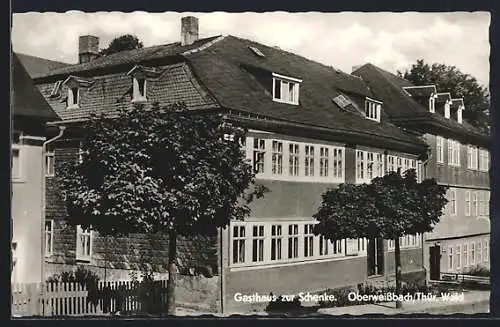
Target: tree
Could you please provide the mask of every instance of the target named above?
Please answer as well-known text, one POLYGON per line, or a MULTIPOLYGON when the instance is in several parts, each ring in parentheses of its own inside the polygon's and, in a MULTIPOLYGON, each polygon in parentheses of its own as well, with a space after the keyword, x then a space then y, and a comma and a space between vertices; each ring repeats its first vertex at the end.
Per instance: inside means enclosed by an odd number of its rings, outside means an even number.
MULTIPOLYGON (((432 231, 435 224, 438 223, 444 207, 447 202, 445 195, 447 187, 438 185, 434 179, 427 179, 419 183, 417 182, 415 169, 411 169, 402 174, 398 172, 390 172, 382 177, 374 178, 370 184, 342 184, 338 187, 327 190, 322 197, 322 203, 318 211, 314 216, 319 222, 314 229, 315 235, 319 234, 332 241, 344 239, 366 238, 371 239, 377 238, 394 240, 395 246, 396 291, 398 295, 401 288, 401 266, 399 237, 432 231)), ((401 307, 401 303, 397 300, 397 306, 401 307)))
POLYGON ((82 142, 82 159, 78 162, 66 162, 62 168, 59 181, 67 210, 67 220, 70 225, 78 225, 98 231, 102 235, 127 235, 131 233, 166 233, 169 237, 168 279, 167 290, 168 314, 175 314, 175 298, 174 294, 177 250, 176 241, 178 236, 215 235, 218 229, 227 226, 231 219, 242 219, 250 213, 248 204, 256 198, 262 197, 267 188, 256 184, 253 168, 246 162, 241 142, 245 139, 245 130, 229 125, 222 115, 199 113, 187 110, 183 104, 176 104, 164 109, 155 104, 150 107, 141 106, 120 110, 117 117, 93 115, 84 129, 84 138, 82 142))
POLYGON ((137 49, 139 48, 143 48, 143 43, 139 40, 137 36, 129 35, 131 34, 126 34, 113 39, 110 43, 107 48, 101 50, 100 55, 104 56, 118 52, 129 50, 137 49))
POLYGON ((463 98, 466 109, 463 113, 464 117, 474 126, 489 134, 488 127, 490 123, 487 115, 483 113, 490 109, 490 97, 487 89, 479 84, 476 78, 468 74, 463 73, 456 66, 448 66, 444 64, 434 63, 430 65, 421 60, 417 60, 416 64, 413 64, 410 70, 407 69, 403 72, 398 71, 399 76, 404 78, 416 85, 422 85, 435 84, 437 89, 441 92, 450 92, 453 98, 463 98))

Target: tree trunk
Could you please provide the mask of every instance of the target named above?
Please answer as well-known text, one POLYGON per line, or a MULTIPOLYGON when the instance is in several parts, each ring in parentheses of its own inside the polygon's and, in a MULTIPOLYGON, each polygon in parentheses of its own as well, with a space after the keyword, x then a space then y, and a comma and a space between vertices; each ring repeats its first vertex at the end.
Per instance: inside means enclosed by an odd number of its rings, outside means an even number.
POLYGON ((167 292, 167 311, 168 315, 175 315, 176 311, 175 300, 175 294, 176 260, 177 255, 176 250, 176 241, 177 236, 175 232, 170 232, 169 234, 168 269, 167 292))
MULTIPOLYGON (((395 269, 396 289, 396 295, 399 296, 401 292, 401 263, 400 250, 399 237, 396 237, 394 241, 395 241, 395 269)), ((402 308, 402 302, 398 300, 396 302, 396 308, 402 308)))

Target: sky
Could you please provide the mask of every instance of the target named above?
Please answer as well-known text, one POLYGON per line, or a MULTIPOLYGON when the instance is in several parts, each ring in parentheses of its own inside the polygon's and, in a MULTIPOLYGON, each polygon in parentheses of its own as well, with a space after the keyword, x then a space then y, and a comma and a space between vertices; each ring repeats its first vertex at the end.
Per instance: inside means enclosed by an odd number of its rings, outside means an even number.
POLYGON ((38 13, 32 12, 12 15, 12 41, 13 51, 68 63, 77 63, 78 54, 78 36, 90 34, 100 37, 100 48, 105 48, 113 38, 126 34, 136 35, 146 46, 165 44, 180 41, 180 17, 191 15, 198 17, 200 38, 218 35, 233 35, 253 40, 271 46, 276 46, 349 73, 354 66, 369 62, 394 73, 408 68, 420 58, 429 63, 442 63, 455 66, 460 70, 477 78, 482 85, 489 87, 489 58, 490 54, 489 37, 490 13, 484 12, 419 13, 415 12, 399 13, 362 13, 358 12, 326 13, 313 12, 303 13, 272 12, 266 13, 227 13, 223 12, 203 13, 180 13, 172 12, 158 13, 136 12, 129 13, 115 12, 86 13, 79 11, 69 11, 65 13, 38 13))

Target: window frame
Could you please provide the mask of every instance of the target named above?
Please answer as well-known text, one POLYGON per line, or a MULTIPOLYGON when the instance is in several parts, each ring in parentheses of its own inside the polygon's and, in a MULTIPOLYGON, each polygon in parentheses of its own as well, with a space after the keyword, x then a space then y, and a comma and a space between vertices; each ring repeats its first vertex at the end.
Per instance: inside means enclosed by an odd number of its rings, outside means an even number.
POLYGON ((448 208, 449 206, 448 214, 451 216, 457 216, 457 190, 452 188, 450 188, 449 191, 448 208))
POLYGON ((272 93, 273 101, 282 103, 295 105, 299 105, 300 98, 299 94, 300 90, 300 84, 302 80, 282 75, 275 73, 272 74, 273 79, 272 84, 272 93), (279 87, 280 93, 278 98, 276 88, 279 82, 280 89, 279 87))
POLYGON ((76 238, 76 259, 77 261, 81 261, 90 262, 92 258, 93 250, 92 252, 93 244, 93 232, 91 228, 84 229, 80 226, 82 225, 77 225, 76 238), (83 251, 86 249, 84 245, 82 243, 80 236, 84 236, 89 238, 88 247, 87 251, 83 251), (80 253, 83 252, 88 252, 88 254, 86 253, 80 253))
POLYGON ((440 136, 436 136, 436 162, 439 164, 444 164, 444 138, 440 136))
POLYGON ((384 156, 383 152, 377 151, 369 151, 361 149, 356 149, 355 159, 356 161, 355 167, 356 167, 355 175, 355 179, 357 184, 364 183, 370 183, 373 178, 380 177, 384 176, 385 170, 384 156), (371 171, 371 179, 369 175, 371 171))
POLYGON ((365 99, 365 117, 370 120, 377 121, 375 122, 380 122, 381 118, 381 103, 380 103, 369 98, 365 99))
POLYGON ((54 220, 52 219, 47 219, 45 220, 44 233, 44 251, 45 257, 49 257, 53 254, 54 226, 54 220), (47 229, 47 225, 50 225, 50 229, 48 231, 47 229), (48 242, 48 235, 50 235, 50 242, 48 242))
POLYGON ((76 86, 68 86, 67 91, 68 91, 67 100, 67 109, 76 109, 80 108, 80 99, 81 101, 80 87, 76 86), (76 90, 76 102, 75 99, 75 94, 72 90, 76 90))
POLYGON ((147 102, 147 80, 145 76, 143 77, 134 76, 133 78, 132 95, 132 102, 134 103, 143 102, 147 102), (143 91, 141 95, 140 88, 140 81, 143 81, 143 91))
POLYGON ((54 177, 55 175, 55 151, 51 150, 52 151, 47 151, 45 154, 45 177, 54 177))

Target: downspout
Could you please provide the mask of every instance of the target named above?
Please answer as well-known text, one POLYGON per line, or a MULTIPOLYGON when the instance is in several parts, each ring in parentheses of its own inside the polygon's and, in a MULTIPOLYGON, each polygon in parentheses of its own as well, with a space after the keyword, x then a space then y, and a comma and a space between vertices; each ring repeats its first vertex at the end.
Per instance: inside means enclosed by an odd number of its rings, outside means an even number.
MULTIPOLYGON (((422 258, 422 267, 424 271, 425 275, 425 284, 427 287, 427 283, 428 277, 427 270, 425 266, 425 236, 424 238, 425 233, 421 233, 421 242, 422 250, 421 254, 422 258)), ((420 173, 424 176, 421 176, 421 181, 427 179, 427 164, 430 160, 432 157, 432 150, 430 150, 429 152, 428 150, 428 155, 425 161, 422 162, 422 167, 423 171, 420 173)))
POLYGON ((218 229, 220 230, 219 237, 220 238, 219 245, 220 251, 219 249, 220 265, 220 289, 221 295, 220 304, 221 312, 223 315, 224 311, 224 307, 225 297, 224 291, 225 293, 224 286, 224 259, 223 238, 223 228, 221 227, 218 229))
POLYGON ((47 145, 62 137, 64 131, 66 127, 62 125, 59 128, 59 134, 52 138, 44 142, 42 146, 42 155, 41 188, 41 204, 42 202, 41 211, 41 263, 41 288, 40 292, 41 296, 41 314, 44 315, 43 299, 43 295, 45 288, 44 264, 45 260, 45 224, 46 202, 46 176, 45 172, 46 166, 46 151, 47 145))

